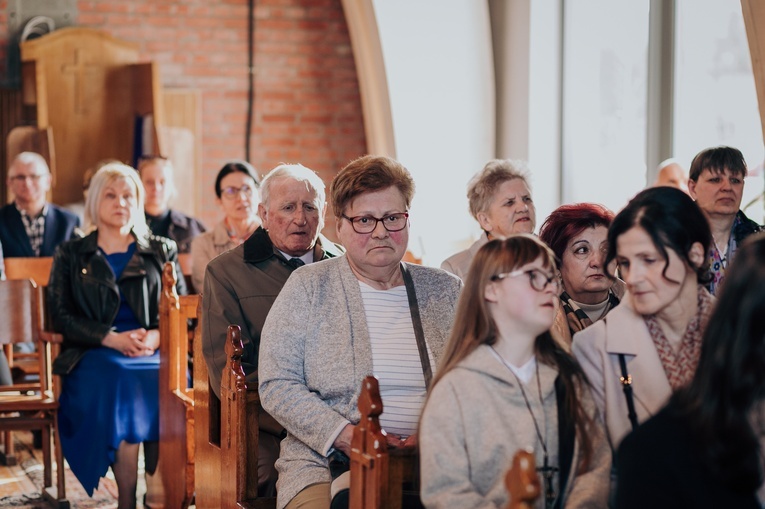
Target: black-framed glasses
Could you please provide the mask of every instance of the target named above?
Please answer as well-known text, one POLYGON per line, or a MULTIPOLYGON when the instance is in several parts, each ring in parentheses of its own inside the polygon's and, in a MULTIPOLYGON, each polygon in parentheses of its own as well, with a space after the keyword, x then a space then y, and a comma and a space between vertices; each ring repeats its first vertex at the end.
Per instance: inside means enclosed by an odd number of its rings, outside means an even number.
POLYGON ((406 227, 409 215, 407 212, 388 214, 381 218, 368 215, 349 217, 342 213, 341 216, 350 222, 355 232, 362 234, 368 234, 373 232, 376 228, 378 221, 382 223, 385 229, 389 232, 394 232, 402 230, 406 227))
POLYGON ((530 269, 528 270, 518 270, 506 273, 502 273, 494 275, 489 279, 492 281, 500 281, 506 278, 513 278, 526 274, 529 278, 530 286, 536 291, 541 292, 545 290, 548 285, 552 285, 557 292, 560 284, 558 278, 554 275, 550 275, 539 269, 530 269))
POLYGON ((221 189, 221 194, 223 198, 231 200, 237 199, 242 192, 247 198, 252 197, 254 191, 252 187, 246 184, 240 187, 230 186, 221 189))

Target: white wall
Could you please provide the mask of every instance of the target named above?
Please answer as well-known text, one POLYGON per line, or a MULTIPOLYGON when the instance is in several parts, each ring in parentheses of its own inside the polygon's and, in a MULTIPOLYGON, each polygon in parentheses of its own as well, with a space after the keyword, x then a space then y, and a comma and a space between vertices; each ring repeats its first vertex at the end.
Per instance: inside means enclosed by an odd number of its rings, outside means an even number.
POLYGON ((475 0, 373 0, 383 52, 391 104, 397 157, 412 172, 417 188, 411 212, 410 249, 428 265, 438 266, 448 256, 470 244, 481 232, 467 210, 466 185, 471 176, 482 168, 486 161, 495 156, 495 104, 492 47, 487 3, 475 0))

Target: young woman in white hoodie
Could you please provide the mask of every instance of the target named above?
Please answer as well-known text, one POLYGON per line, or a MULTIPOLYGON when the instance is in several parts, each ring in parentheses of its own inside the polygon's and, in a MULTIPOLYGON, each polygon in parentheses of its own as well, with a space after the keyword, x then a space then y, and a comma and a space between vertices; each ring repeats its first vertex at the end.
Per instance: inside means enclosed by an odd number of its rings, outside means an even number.
POLYGON ((534 236, 524 234, 489 242, 480 249, 473 261, 458 306, 453 329, 421 418, 419 439, 421 456, 421 499, 426 508, 506 508, 510 498, 504 480, 515 452, 521 449, 533 449, 542 485, 542 495, 536 504, 538 508, 571 507, 606 507, 609 487, 610 451, 599 423, 584 374, 574 359, 555 344, 549 332, 556 313, 558 288, 552 251, 534 236))

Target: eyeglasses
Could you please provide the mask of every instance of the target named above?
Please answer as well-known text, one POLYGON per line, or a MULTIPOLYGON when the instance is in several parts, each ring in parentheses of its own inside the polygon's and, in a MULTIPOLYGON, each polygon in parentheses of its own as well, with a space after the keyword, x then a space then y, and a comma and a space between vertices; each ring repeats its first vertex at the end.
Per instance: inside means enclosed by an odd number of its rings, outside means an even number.
POLYGON ((230 186, 226 187, 221 190, 222 197, 226 199, 233 200, 239 197, 240 193, 242 193, 248 198, 252 197, 253 193, 253 189, 248 185, 244 185, 240 187, 230 186))
POLYGON ((530 286, 536 291, 541 292, 545 290, 548 285, 552 285, 557 292, 560 282, 555 276, 551 276, 539 269, 531 269, 529 270, 518 270, 507 273, 502 273, 494 275, 489 279, 492 281, 499 281, 506 278, 514 278, 526 274, 529 278, 530 286))
POLYGON ((389 232, 394 232, 402 230, 406 227, 408 220, 409 214, 405 212, 403 213, 395 213, 379 218, 369 215, 349 217, 343 214, 340 215, 350 222, 355 232, 362 234, 368 234, 373 232, 376 228, 378 222, 382 222, 383 226, 389 232))
POLYGON ((37 182, 43 177, 48 174, 32 174, 30 175, 15 175, 8 178, 13 182, 18 182, 20 183, 25 181, 28 179, 33 182, 37 182))

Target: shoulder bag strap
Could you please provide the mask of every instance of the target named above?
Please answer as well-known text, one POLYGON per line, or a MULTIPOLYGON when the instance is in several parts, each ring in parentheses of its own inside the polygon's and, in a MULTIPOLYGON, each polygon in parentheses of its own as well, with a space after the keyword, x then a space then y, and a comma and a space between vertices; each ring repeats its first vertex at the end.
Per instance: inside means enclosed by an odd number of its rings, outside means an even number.
POLYGON ((567 393, 565 384, 559 374, 555 381, 556 400, 558 419, 559 461, 559 489, 554 508, 560 509, 563 498, 563 494, 565 493, 572 466, 574 452, 576 433, 574 423, 569 418, 566 408, 566 399, 567 393))
POLYGON ((429 388, 432 378, 432 371, 426 345, 416 294, 414 284, 406 264, 401 263, 401 269, 406 288, 411 316, 424 376, 425 380, 426 388, 429 388))

